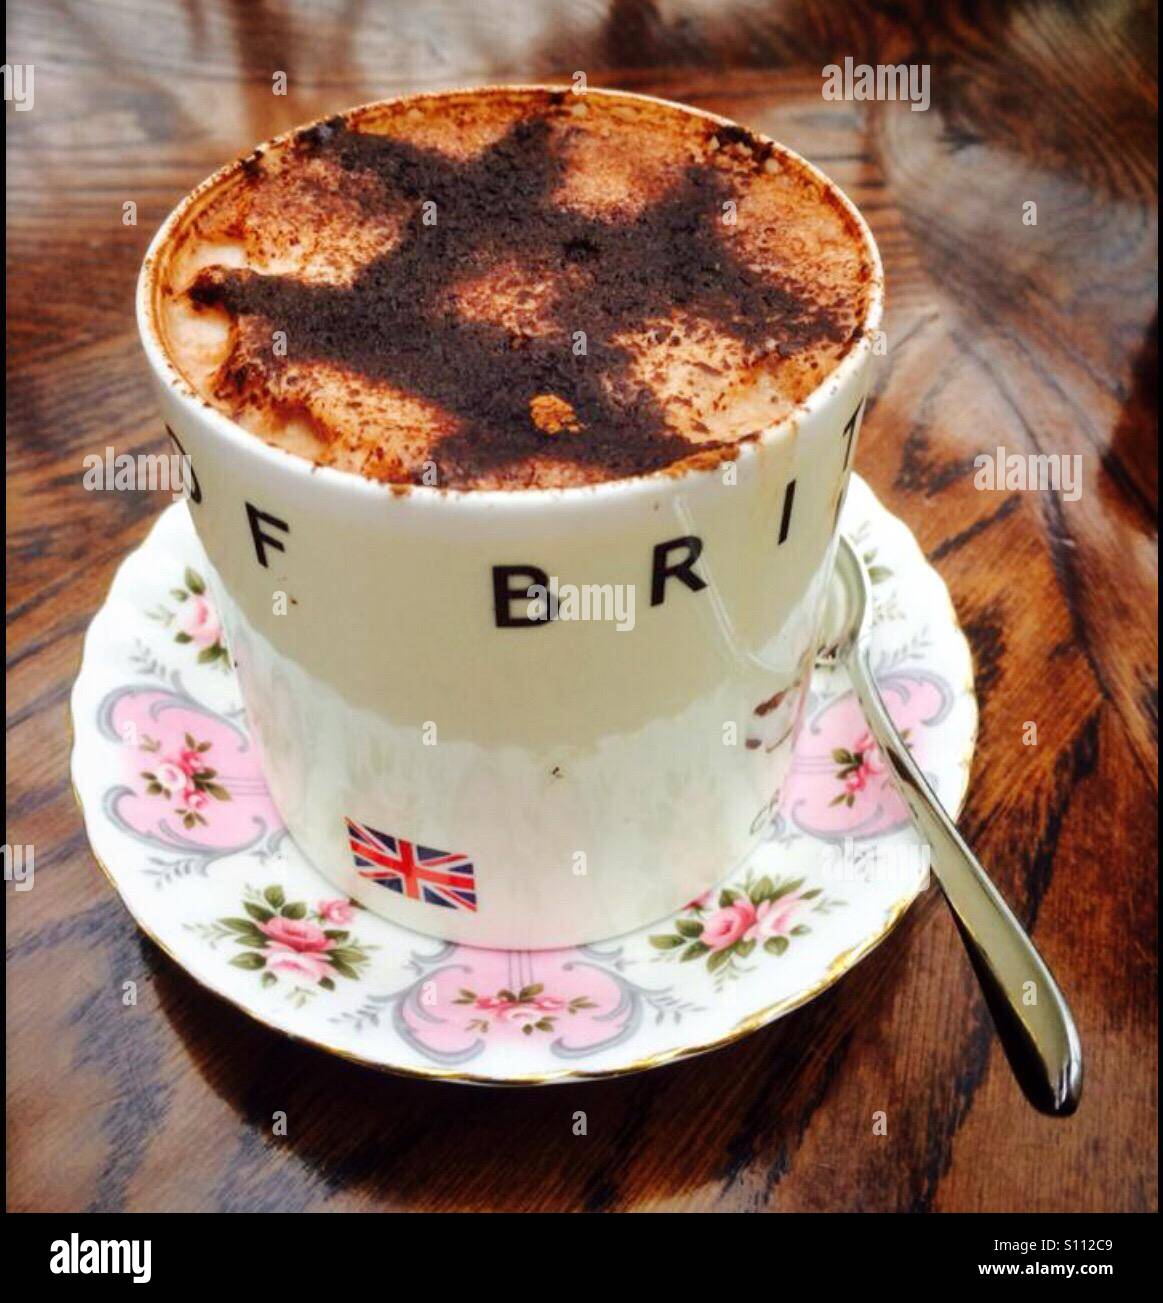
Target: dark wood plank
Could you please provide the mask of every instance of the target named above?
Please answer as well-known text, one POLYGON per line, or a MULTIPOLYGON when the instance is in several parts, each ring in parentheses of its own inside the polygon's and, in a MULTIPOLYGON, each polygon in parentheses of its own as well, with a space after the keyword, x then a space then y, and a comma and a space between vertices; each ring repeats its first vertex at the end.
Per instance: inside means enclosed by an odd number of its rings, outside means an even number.
POLYGON ((318 1209, 1139 1210, 1156 1208, 1155 799, 1157 789, 1155 16, 1151 4, 656 4, 641 0, 311 6, 156 0, 85 6, 17 0, 9 8, 8 58, 37 65, 35 111, 8 114, 8 842, 36 844, 38 887, 8 902, 9 1202, 14 1209, 318 1209), (1089 1059, 1083 1109, 1065 1125, 1033 1115, 1014 1087, 943 906, 928 896, 891 940, 836 989, 776 1026, 718 1054, 637 1078, 547 1091, 475 1092, 375 1075, 273 1036, 199 990, 137 934, 90 859, 67 781, 66 701, 85 628, 121 558, 144 537, 158 501, 81 491, 82 455, 112 443, 122 452, 162 447, 131 315, 136 268, 155 225, 191 184, 263 137, 319 114, 386 94, 441 85, 567 77, 580 69, 595 83, 651 91, 721 111, 784 140, 832 173, 868 214, 887 262, 889 350, 869 413, 857 465, 946 576, 975 653, 983 721, 964 827, 1035 934, 1075 1005, 1089 1059), (929 63, 933 107, 824 102, 820 69, 843 59, 929 63), (973 488, 973 456, 997 448, 1081 455, 1085 487, 1080 500, 973 488), (115 994, 128 977, 143 983, 140 1006, 127 1014, 115 994), (290 1136, 270 1137, 274 1109, 289 1112, 290 1136), (588 1140, 571 1135, 573 1110, 588 1112, 588 1140), (872 1135, 872 1110, 888 1112, 888 1136, 872 1135), (1022 746, 1024 721, 1038 722, 1038 746, 1022 746), (288 95, 272 94, 273 72, 288 73, 288 95), (121 224, 126 201, 137 203, 137 226, 121 224), (1037 203, 1038 225, 1022 224, 1025 202, 1037 203))

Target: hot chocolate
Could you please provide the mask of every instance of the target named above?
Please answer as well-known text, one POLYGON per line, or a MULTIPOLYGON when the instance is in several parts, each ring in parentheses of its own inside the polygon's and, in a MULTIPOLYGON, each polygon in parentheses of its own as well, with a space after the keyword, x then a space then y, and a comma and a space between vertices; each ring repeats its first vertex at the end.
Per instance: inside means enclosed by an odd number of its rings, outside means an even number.
POLYGON ((820 385, 858 338, 871 294, 872 260, 857 221, 837 193, 794 157, 765 139, 674 105, 614 93, 505 88, 416 97, 362 108, 279 139, 222 173, 197 197, 159 257, 157 317, 165 345, 192 388, 257 436, 314 461, 394 484, 430 484, 458 490, 575 486, 714 462, 778 422, 820 385))

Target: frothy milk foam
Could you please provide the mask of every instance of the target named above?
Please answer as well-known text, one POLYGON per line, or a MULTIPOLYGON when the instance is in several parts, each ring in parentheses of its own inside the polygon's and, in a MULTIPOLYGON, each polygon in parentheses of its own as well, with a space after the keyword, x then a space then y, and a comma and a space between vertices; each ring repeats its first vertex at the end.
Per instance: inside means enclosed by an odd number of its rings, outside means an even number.
POLYGON ((858 339, 871 291, 871 261, 859 224, 837 195, 772 143, 672 105, 604 92, 499 89, 424 96, 362 108, 259 148, 198 195, 159 254, 156 313, 165 347, 193 389, 258 437, 319 463, 395 484, 431 484, 454 489, 514 489, 594 483, 721 460, 777 422, 819 386, 858 339))

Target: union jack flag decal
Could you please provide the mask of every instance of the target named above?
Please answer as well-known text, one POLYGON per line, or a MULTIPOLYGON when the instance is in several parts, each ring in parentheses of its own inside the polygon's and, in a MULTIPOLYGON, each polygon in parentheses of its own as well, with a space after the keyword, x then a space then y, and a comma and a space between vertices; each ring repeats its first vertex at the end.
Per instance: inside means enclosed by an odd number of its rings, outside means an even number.
POLYGON ((414 900, 449 908, 476 911, 477 901, 473 863, 464 855, 432 849, 379 831, 346 818, 349 845, 360 876, 414 900))

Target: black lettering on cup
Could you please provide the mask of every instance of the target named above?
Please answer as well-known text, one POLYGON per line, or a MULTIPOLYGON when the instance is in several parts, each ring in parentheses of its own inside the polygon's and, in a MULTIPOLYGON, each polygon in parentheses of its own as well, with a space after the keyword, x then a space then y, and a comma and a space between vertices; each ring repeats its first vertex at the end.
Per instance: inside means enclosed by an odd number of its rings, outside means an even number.
POLYGON ((165 428, 168 435, 182 459, 183 467, 183 482, 186 486, 190 501, 196 504, 200 504, 203 496, 199 481, 193 468, 191 460, 179 438, 172 428, 166 423, 165 428), (188 484, 185 478, 188 474, 188 484))
POLYGON ((651 597, 651 606, 658 606, 664 602, 666 581, 671 578, 679 579, 693 592, 698 592, 707 586, 705 582, 692 568, 702 553, 703 541, 696 536, 684 536, 656 545, 653 550, 651 597), (685 556, 675 564, 670 563, 670 554, 679 549, 685 549, 685 556))
POLYGON ((546 604, 546 613, 538 618, 514 615, 512 608, 514 601, 530 599, 530 588, 540 587, 545 594, 549 591, 549 577, 545 571, 536 566, 518 565, 494 565, 492 569, 495 623, 498 628, 534 627, 548 623, 551 618, 549 603, 546 604), (527 582, 513 586, 510 580, 523 577, 527 582))
POLYGON ((258 561, 265 568, 269 567, 267 556, 267 547, 280 551, 285 551, 285 546, 282 540, 262 530, 262 525, 265 524, 289 534, 289 524, 259 509, 247 500, 245 504, 252 537, 258 561))
POLYGON ((777 546, 782 544, 788 536, 796 489, 796 479, 791 479, 786 486, 777 546))
POLYGON ((846 424, 843 431, 846 441, 846 445, 843 470, 847 470, 852 454, 856 429, 863 405, 864 400, 862 399, 846 424))

